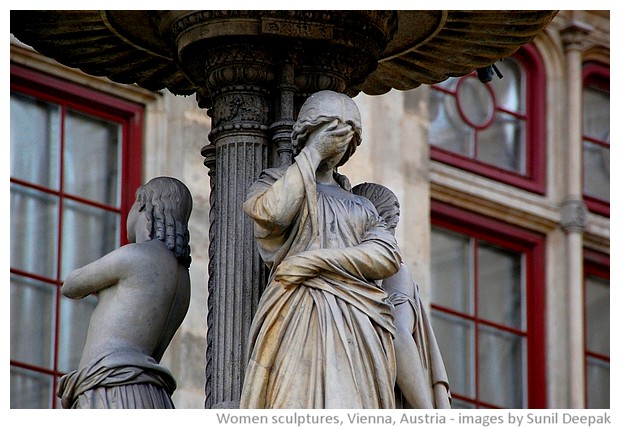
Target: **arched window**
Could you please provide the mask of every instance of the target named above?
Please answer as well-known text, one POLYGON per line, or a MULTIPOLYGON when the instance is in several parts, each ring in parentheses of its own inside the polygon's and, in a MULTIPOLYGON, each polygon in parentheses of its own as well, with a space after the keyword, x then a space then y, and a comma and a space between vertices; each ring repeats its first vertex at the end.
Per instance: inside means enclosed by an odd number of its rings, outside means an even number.
POLYGON ((609 79, 609 68, 599 63, 586 63, 583 68, 583 167, 583 180, 584 198, 588 207, 592 212, 609 217, 610 189, 610 102, 609 79))
POLYGON ((494 76, 490 83, 482 83, 475 72, 459 78, 452 78, 431 87, 429 141, 431 145, 431 158, 506 183, 539 193, 545 193, 544 171, 545 159, 545 119, 544 74, 540 58, 532 46, 527 45, 512 56, 499 61, 496 65, 503 77, 494 76))

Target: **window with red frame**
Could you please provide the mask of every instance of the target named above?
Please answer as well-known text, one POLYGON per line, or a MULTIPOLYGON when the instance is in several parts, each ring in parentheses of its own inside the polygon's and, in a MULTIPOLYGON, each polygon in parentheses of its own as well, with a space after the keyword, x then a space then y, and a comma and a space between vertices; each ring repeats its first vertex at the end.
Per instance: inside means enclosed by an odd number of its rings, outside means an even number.
POLYGON ((141 142, 143 107, 139 105, 16 65, 11 65, 10 132, 10 212, 11 232, 10 281, 11 359, 10 394, 11 408, 56 408, 55 392, 58 377, 77 368, 86 336, 89 318, 98 300, 94 295, 78 301, 62 297, 60 290, 64 277, 72 270, 97 259, 125 242, 125 227, 122 222, 130 208, 141 179, 141 142))
POLYGON ((449 79, 431 87, 429 139, 433 159, 509 184, 541 194, 545 192, 544 168, 545 164, 545 103, 544 88, 545 76, 541 60, 533 46, 526 45, 511 57, 498 61, 496 65, 503 77, 495 75, 490 83, 482 83, 475 72, 465 76, 449 79))
POLYGON ((588 250, 584 250, 584 260, 585 332, 586 389, 587 408, 596 409, 610 409, 610 283, 609 256, 588 250))
POLYGON ((610 103, 609 80, 609 67, 596 63, 584 64, 583 71, 583 177, 584 199, 590 211, 609 217, 610 189, 610 103))
POLYGON ((544 236, 438 202, 432 201, 431 265, 432 322, 447 370, 453 399, 453 408, 544 408, 546 403, 545 383, 544 298, 544 236))

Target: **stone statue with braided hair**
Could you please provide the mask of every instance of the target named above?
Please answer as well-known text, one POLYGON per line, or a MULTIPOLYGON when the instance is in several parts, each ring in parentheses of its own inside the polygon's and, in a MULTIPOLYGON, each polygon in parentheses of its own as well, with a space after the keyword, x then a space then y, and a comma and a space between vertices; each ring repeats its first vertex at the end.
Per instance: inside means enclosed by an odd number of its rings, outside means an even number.
POLYGON ((174 408, 171 396, 177 385, 170 371, 159 363, 172 338, 187 313, 190 296, 190 279, 188 270, 191 260, 190 256, 188 222, 192 207, 192 197, 186 186, 175 178, 157 177, 140 187, 136 193, 136 199, 127 217, 127 238, 130 243, 81 268, 75 270, 67 276, 61 290, 68 298, 80 299, 97 292, 98 303, 91 317, 86 342, 78 369, 62 377, 57 394, 64 408, 174 408))
MULTIPOLYGON (((397 273, 383 280, 382 285, 394 307, 394 317, 396 328, 395 343, 397 373, 395 391, 397 408, 450 408, 450 394, 447 375, 441 354, 428 315, 420 298, 419 289, 406 265, 402 263, 397 273)), ((374 183, 362 183, 351 189, 354 194, 367 198, 375 207, 378 213, 384 220, 390 232, 394 235, 400 216, 400 206, 396 195, 387 187, 374 183)))

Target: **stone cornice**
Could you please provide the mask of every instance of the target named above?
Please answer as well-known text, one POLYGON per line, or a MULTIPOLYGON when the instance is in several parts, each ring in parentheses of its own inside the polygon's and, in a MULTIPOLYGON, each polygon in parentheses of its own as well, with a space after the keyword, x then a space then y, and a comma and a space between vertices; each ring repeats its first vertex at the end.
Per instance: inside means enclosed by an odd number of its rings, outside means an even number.
POLYGON ((504 220, 519 226, 542 233, 546 233, 554 229, 560 224, 560 211, 546 197, 519 190, 507 185, 499 184, 490 180, 437 162, 431 161, 430 179, 431 183, 431 198, 446 202, 471 211, 491 217, 504 220))
POLYGON ((136 85, 120 84, 112 81, 107 78, 92 76, 84 73, 79 70, 65 66, 50 58, 42 55, 27 46, 12 38, 10 48, 10 58, 12 63, 18 64, 59 78, 66 79, 84 86, 132 101, 146 105, 160 99, 160 94, 156 92, 150 91, 136 85))
POLYGON ((431 198, 446 202, 473 212, 504 220, 524 228, 544 233, 560 228, 567 230, 578 227, 583 233, 585 246, 605 253, 609 252, 610 240, 610 219, 588 212, 584 223, 583 209, 579 209, 579 204, 567 203, 563 206, 553 202, 547 197, 520 190, 431 160, 430 176, 431 188, 431 198))
POLYGON ((360 91, 373 95, 385 94, 392 88, 404 90, 445 80, 449 76, 464 75, 479 67, 490 65, 499 59, 508 56, 537 35, 556 15, 557 11, 360 11, 174 11, 12 10, 10 30, 18 38, 47 56, 96 76, 106 76, 117 82, 137 84, 154 92, 167 87, 173 94, 188 95, 198 92, 204 83, 205 47, 222 43, 221 39, 245 37, 272 44, 277 50, 293 41, 303 43, 305 53, 313 50, 318 53, 337 49, 350 55, 342 61, 354 67, 337 76, 345 81, 347 94, 354 94, 360 91))

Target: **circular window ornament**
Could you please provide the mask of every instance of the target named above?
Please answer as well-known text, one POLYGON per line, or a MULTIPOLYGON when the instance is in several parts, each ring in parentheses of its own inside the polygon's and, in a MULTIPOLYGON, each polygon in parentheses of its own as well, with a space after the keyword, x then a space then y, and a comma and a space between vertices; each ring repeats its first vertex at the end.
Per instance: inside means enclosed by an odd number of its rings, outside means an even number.
POLYGON ((493 92, 489 86, 480 82, 475 76, 470 75, 459 80, 456 90, 456 99, 459 112, 464 121, 473 128, 479 129, 483 129, 487 127, 493 122, 495 109, 495 100, 493 92))

